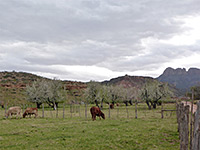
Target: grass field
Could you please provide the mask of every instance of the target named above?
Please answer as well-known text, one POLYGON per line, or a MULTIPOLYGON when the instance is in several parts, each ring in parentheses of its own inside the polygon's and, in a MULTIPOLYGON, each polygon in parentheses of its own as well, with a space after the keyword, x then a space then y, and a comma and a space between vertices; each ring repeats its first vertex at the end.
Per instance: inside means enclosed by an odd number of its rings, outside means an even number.
MULTIPOLYGON (((16 149, 39 149, 43 150, 48 149, 54 150, 55 149, 68 149, 72 150, 99 149, 130 150, 175 150, 179 149, 179 143, 175 113, 165 114, 165 118, 161 120, 160 113, 160 107, 156 110, 147 110, 144 105, 140 104, 138 107, 138 119, 135 119, 135 112, 134 107, 129 107, 128 110, 129 113, 127 117, 127 110, 124 106, 117 109, 111 110, 109 119, 109 112, 108 108, 103 110, 106 116, 106 120, 100 120, 92 121, 88 110, 87 118, 85 118, 84 107, 76 107, 71 114, 69 106, 65 108, 65 119, 63 119, 63 108, 60 108, 58 112, 58 118, 56 118, 56 112, 45 108, 45 118, 41 118, 42 111, 40 109, 38 118, 12 119, 3 119, 4 110, 0 109, 0 149, 5 149, 9 150, 16 149)), ((164 106, 167 108, 174 109, 174 104, 164 106)))

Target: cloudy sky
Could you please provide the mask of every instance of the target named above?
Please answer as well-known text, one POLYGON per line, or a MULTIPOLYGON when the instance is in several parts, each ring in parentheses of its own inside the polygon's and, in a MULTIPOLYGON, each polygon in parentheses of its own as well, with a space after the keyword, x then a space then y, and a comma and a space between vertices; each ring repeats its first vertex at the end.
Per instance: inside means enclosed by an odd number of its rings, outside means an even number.
POLYGON ((100 81, 127 74, 156 77, 160 75, 166 67, 181 68, 200 67, 200 0, 106 0, 0 0, 0 71, 19 71, 28 72, 51 78, 55 77, 59 79, 66 80, 86 81, 93 80, 100 81))

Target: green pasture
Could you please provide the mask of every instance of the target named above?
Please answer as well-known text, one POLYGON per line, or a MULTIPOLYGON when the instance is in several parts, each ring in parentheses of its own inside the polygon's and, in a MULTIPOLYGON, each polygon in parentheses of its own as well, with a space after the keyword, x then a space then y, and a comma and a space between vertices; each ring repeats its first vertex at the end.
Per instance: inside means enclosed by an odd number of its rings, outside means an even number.
MULTIPOLYGON (((130 107, 120 106, 119 108, 115 108, 109 111, 107 104, 103 110, 106 116, 105 120, 100 120, 92 121, 89 109, 92 105, 87 106, 87 119, 85 115, 85 105, 65 105, 64 110, 61 104, 57 112, 52 110, 52 109, 45 107, 44 112, 44 118, 42 118, 42 109, 39 110, 39 118, 26 118, 16 119, 15 117, 7 119, 4 118, 5 109, 0 108, 0 150, 25 149, 32 150, 39 149, 43 150, 47 149, 54 150, 60 149, 79 150, 88 150, 92 149, 103 150, 109 149, 120 150, 122 149, 127 150, 175 150, 179 149, 179 144, 176 119, 175 112, 165 112, 164 119, 161 119, 161 109, 160 105, 156 110, 148 110, 145 104, 138 104, 137 109, 138 119, 135 119, 135 106, 128 106, 130 107), (63 109, 64 111, 64 120, 63 117, 63 109)), ((175 104, 165 104, 162 108, 169 109, 175 109, 175 104)))

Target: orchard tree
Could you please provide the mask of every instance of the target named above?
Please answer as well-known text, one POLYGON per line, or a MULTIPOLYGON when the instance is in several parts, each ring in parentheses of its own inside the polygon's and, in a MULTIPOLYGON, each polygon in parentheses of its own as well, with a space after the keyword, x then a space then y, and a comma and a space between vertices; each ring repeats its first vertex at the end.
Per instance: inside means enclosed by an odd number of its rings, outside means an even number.
POLYGON ((151 82, 153 83, 146 84, 142 91, 141 96, 141 98, 145 101, 149 108, 150 110, 153 107, 155 110, 157 105, 161 104, 161 99, 166 97, 169 96, 173 96, 173 91, 169 88, 168 84, 156 82, 151 82))
POLYGON ((98 91, 96 99, 97 99, 97 101, 101 103, 101 104, 100 108, 103 109, 103 104, 104 102, 108 102, 110 98, 109 87, 104 85, 100 87, 98 91))
POLYGON ((26 88, 27 100, 31 102, 36 103, 38 109, 39 107, 40 109, 41 104, 45 102, 47 98, 47 85, 45 80, 41 80, 37 79, 39 80, 34 81, 32 85, 28 85, 26 88))
POLYGON ((50 107, 54 108, 54 111, 58 106, 58 102, 62 101, 64 98, 64 90, 63 90, 61 81, 55 79, 51 80, 39 79, 35 81, 34 80, 33 84, 26 87, 27 100, 29 101, 37 104, 37 108, 41 108, 40 107, 42 103, 47 103, 50 107))
POLYGON ((98 93, 100 89, 101 86, 100 83, 92 81, 90 81, 87 86, 87 89, 86 89, 84 94, 86 99, 89 103, 95 103, 96 105, 97 106, 98 106, 98 102, 97 99, 98 93))
POLYGON ((123 98, 123 102, 124 102, 127 107, 129 102, 130 105, 133 105, 133 101, 134 99, 138 99, 138 97, 139 89, 132 87, 128 87, 130 88, 123 88, 122 90, 122 94, 121 94, 123 98))
POLYGON ((54 108, 55 111, 58 106, 58 103, 64 100, 64 92, 62 82, 59 80, 54 79, 52 80, 47 82, 48 87, 47 90, 48 96, 46 102, 50 107, 54 108))

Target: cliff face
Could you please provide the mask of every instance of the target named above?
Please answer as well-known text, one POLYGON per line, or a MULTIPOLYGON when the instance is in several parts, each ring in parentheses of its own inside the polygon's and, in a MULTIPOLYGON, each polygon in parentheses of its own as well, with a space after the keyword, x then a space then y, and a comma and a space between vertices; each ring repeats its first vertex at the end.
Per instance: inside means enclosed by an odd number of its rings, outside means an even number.
POLYGON ((167 82, 173 85, 180 90, 183 95, 185 93, 183 92, 189 91, 191 86, 199 85, 200 83, 200 69, 196 68, 190 68, 187 72, 185 68, 179 68, 175 69, 171 68, 167 68, 163 73, 163 74, 158 77, 157 79, 162 82, 167 82))

